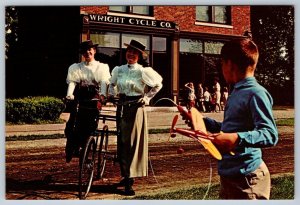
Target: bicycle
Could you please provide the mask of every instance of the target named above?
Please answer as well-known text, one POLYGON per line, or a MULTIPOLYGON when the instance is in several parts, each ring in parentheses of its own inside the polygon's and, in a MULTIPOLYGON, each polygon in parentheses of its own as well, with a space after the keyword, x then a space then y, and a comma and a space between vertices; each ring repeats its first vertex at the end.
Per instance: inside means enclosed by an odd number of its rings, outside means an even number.
MULTIPOLYGON (((113 152, 109 151, 108 146, 109 138, 109 134, 112 134, 118 136, 119 132, 118 125, 118 118, 122 115, 122 111, 116 111, 116 115, 107 115, 102 113, 106 110, 100 110, 96 120, 98 125, 100 119, 105 123, 105 121, 116 121, 117 127, 116 131, 109 131, 108 125, 104 125, 102 129, 97 128, 89 134, 85 141, 79 154, 79 184, 79 198, 84 200, 87 196, 94 180, 94 174, 96 168, 97 172, 95 179, 99 179, 103 178, 107 160, 117 161, 117 152, 113 152), (96 148, 99 143, 99 149, 96 148)), ((131 105, 141 103, 142 106, 145 103, 139 100, 135 100, 123 102, 119 102, 119 98, 114 98, 113 103, 118 106, 131 105)), ((77 113, 79 108, 88 110, 96 108, 83 107, 77 106, 77 113)), ((92 99, 91 101, 99 101, 99 99, 92 99)))
MULTIPOLYGON (((78 183, 79 193, 79 198, 84 199, 86 198, 95 179, 101 179, 104 173, 107 159, 111 159, 116 160, 116 153, 110 152, 108 150, 108 140, 109 134, 117 135, 117 131, 109 131, 108 125, 104 125, 102 129, 98 129, 98 126, 86 137, 85 141, 81 146, 79 153, 79 179, 78 183), (94 174, 96 169, 97 170, 96 177, 94 174), (99 143, 99 149, 96 148, 99 143), (110 154, 113 157, 109 157, 110 154)), ((99 110, 98 114, 96 117, 96 124, 98 125, 99 120, 103 120, 103 123, 108 120, 112 121, 116 121, 117 116, 102 114, 104 110, 99 110)), ((87 110, 93 110, 98 109, 88 107, 80 106, 80 101, 79 103, 77 103, 75 120, 77 120, 77 116, 80 109, 82 111, 87 110)), ((94 102, 94 104, 101 99, 92 99, 90 100, 86 100, 83 102, 94 102)), ((80 132, 74 127, 75 132, 80 132)), ((76 127, 76 121, 74 125, 76 127)))

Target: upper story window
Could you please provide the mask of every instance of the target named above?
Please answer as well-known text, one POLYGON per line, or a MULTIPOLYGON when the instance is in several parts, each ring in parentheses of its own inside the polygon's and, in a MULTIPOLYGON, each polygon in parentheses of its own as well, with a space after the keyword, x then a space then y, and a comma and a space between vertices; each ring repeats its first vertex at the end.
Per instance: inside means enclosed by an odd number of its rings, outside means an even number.
POLYGON ((142 15, 153 16, 153 7, 151 6, 109 6, 109 11, 114 12, 118 12, 130 14, 142 15))
POLYGON ((231 11, 230 13, 231 7, 229 6, 196 6, 196 21, 201 22, 211 23, 222 24, 230 25, 231 23, 231 11))

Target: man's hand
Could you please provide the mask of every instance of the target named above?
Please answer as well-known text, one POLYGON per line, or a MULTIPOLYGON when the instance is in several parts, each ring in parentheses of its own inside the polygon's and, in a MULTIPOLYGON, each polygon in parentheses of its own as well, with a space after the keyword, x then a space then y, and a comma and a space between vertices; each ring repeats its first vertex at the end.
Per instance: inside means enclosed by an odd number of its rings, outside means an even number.
POLYGON ((226 133, 220 132, 222 133, 217 133, 210 135, 210 136, 214 138, 212 141, 214 143, 221 153, 228 153, 232 151, 238 143, 239 141, 237 133, 226 133))
POLYGON ((193 125, 191 119, 188 118, 182 113, 179 114, 182 116, 182 120, 184 120, 185 124, 189 126, 187 127, 193 128, 193 125))
POLYGON ((190 128, 194 129, 191 115, 190 111, 189 111, 184 110, 184 108, 180 106, 177 106, 178 112, 179 110, 181 117, 182 115, 182 120, 186 121, 185 122, 185 124, 187 124, 190 128))

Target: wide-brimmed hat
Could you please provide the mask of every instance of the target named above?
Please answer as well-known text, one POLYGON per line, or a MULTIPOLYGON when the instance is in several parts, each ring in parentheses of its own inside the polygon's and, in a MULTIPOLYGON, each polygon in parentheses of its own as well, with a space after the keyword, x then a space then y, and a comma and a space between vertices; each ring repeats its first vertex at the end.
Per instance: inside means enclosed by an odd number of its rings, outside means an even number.
POLYGON ((94 47, 95 48, 100 44, 93 44, 92 40, 87 40, 89 41, 85 41, 80 44, 79 49, 80 52, 84 52, 89 49, 94 47))
POLYGON ((130 44, 124 43, 125 46, 128 46, 137 50, 142 53, 143 56, 147 56, 148 55, 145 51, 146 46, 139 42, 135 40, 132 40, 131 39, 130 44))

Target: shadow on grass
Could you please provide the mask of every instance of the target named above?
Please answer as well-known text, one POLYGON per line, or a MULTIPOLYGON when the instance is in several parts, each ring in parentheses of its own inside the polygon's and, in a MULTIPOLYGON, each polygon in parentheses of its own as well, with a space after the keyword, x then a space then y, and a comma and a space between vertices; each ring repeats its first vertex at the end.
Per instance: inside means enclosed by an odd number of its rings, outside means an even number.
MULTIPOLYGON (((78 181, 67 182, 63 181, 53 181, 51 175, 47 175, 43 180, 38 180, 22 181, 9 178, 6 179, 6 194, 17 196, 13 200, 32 199, 36 199, 40 200, 41 199, 45 200, 78 198, 79 196, 78 190, 79 191, 78 181)), ((102 185, 92 185, 91 190, 90 188, 90 193, 98 193, 115 194, 124 195, 124 191, 120 190, 115 184, 104 184, 102 185)))

